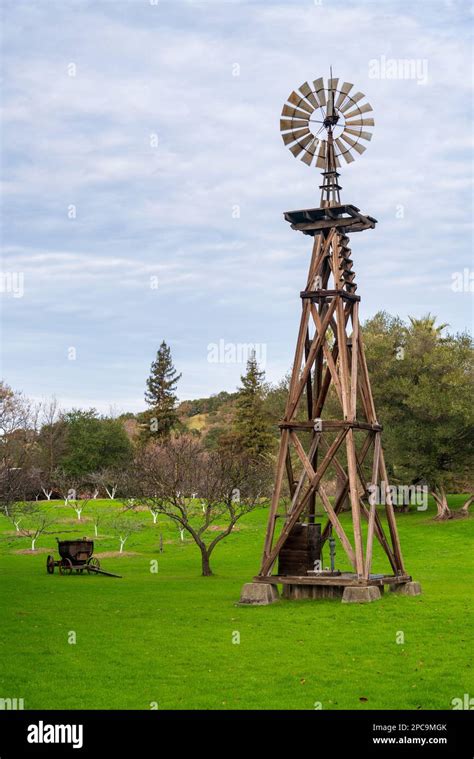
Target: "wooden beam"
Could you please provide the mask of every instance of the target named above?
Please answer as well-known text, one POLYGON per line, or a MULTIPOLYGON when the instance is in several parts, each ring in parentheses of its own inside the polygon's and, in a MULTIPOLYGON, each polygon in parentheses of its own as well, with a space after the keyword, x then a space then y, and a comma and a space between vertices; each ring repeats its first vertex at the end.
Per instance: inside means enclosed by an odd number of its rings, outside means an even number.
POLYGON ((264 547, 264 558, 269 552, 272 544, 275 525, 275 516, 277 512, 280 498, 282 481, 286 456, 288 448, 289 432, 284 430, 281 435, 274 490, 273 492, 268 521, 266 537, 264 547))
MULTIPOLYGON (((381 425, 348 420, 321 420, 322 431, 335 430, 343 428, 358 430, 377 431, 381 431, 382 429, 381 425)), ((283 421, 279 423, 280 429, 309 430, 313 429, 314 425, 314 420, 308 421, 297 421, 289 422, 283 421)))
POLYGON ((358 353, 359 331, 359 303, 355 302, 352 309, 351 316, 353 329, 352 334, 351 376, 350 381, 350 408, 351 418, 355 420, 357 416, 357 387, 358 365, 358 353))
MULTIPOLYGON (((334 359, 331 351, 326 341, 324 341, 322 346, 328 369, 331 375, 331 378, 340 402, 342 409, 342 389, 334 359)), ((317 308, 311 303, 311 313, 316 329, 320 332, 322 328, 322 323, 317 308)))
POLYGON ((292 464, 290 451, 287 446, 286 461, 285 459, 287 476, 290 494, 291 497, 293 497, 296 487, 294 479, 293 469, 292 464))
POLYGON ((293 509, 288 518, 276 543, 271 550, 265 557, 260 572, 261 576, 269 574, 282 546, 283 546, 294 525, 305 507, 307 501, 313 489, 316 489, 326 470, 330 464, 333 457, 348 434, 348 430, 342 430, 329 447, 327 452, 323 460, 319 466, 314 479, 310 481, 310 486, 305 495, 297 505, 293 509))
POLYGON ((356 570, 356 560, 354 552, 349 540, 335 511, 330 502, 322 483, 320 482, 318 487, 318 491, 321 497, 325 509, 329 519, 337 534, 353 568, 356 570))
POLYGON ((297 341, 291 379, 288 393, 288 397, 285 415, 287 417, 288 410, 297 385, 300 373, 304 349, 304 342, 310 314, 310 305, 308 301, 302 303, 303 304, 298 336, 297 341))
MULTIPOLYGON (((325 337, 325 333, 333 313, 336 307, 336 303, 339 302, 339 298, 335 297, 329 306, 326 314, 323 319, 322 326, 322 332, 316 334, 312 342, 304 368, 299 380, 296 384, 294 391, 291 395, 291 399, 285 415, 285 420, 290 421, 295 411, 303 391, 317 351, 325 337)), ((302 341, 304 350, 304 334, 302 341)), ((308 311, 308 319, 309 317, 309 309, 308 311)))
POLYGON ((363 383, 368 403, 368 408, 369 416, 368 421, 375 423, 377 422, 377 417, 371 389, 364 349, 363 338, 362 332, 359 333, 358 348, 358 354, 360 365, 361 378, 363 383))
MULTIPOLYGON (((345 479, 344 485, 337 497, 334 505, 334 509, 337 515, 338 514, 349 491, 349 479, 347 474, 335 455, 332 462, 339 473, 343 475, 345 479)), ((367 435, 360 452, 360 460, 363 462, 373 442, 373 435, 367 435)), ((328 522, 322 532, 321 541, 321 545, 323 546, 329 536, 330 523, 328 522)), ((323 437, 321 442, 327 450, 328 445, 327 441, 323 437)))
POLYGON ((368 580, 355 576, 349 576, 342 574, 335 576, 322 576, 314 575, 292 576, 280 576, 276 575, 264 576, 260 575, 253 578, 254 582, 260 582, 285 585, 287 584, 296 585, 317 585, 340 586, 352 586, 361 587, 373 585, 378 586, 407 583, 413 579, 410 575, 396 575, 398 576, 385 575, 381 577, 372 577, 368 580))
POLYGON ((363 575, 364 567, 362 536, 360 518, 360 509, 359 496, 357 484, 357 470, 353 430, 349 429, 346 438, 346 449, 349 479, 349 492, 351 504, 354 536, 356 560, 356 568, 359 575, 363 575))
POLYGON ((308 275, 307 284, 307 288, 310 288, 312 284, 317 273, 319 267, 324 257, 324 254, 321 254, 321 250, 324 237, 323 236, 323 232, 319 234, 314 236, 314 240, 311 260, 308 275))
POLYGON ((342 301, 338 298, 336 309, 336 316, 337 340, 339 352, 340 371, 339 374, 342 393, 342 399, 344 419, 348 420, 350 416, 349 379, 349 373, 347 347, 346 322, 343 308, 342 301))
POLYGON ((380 477, 386 488, 385 497, 385 507, 394 554, 397 561, 398 569, 403 574, 405 571, 404 563, 401 548, 390 490, 385 462, 383 449, 381 447, 380 456, 380 477))
MULTIPOLYGON (((321 481, 318 486, 318 491, 321 497, 325 509, 330 519, 353 568, 355 569, 355 558, 353 549, 337 516, 331 504, 321 481)), ((306 454, 301 443, 294 432, 290 432, 290 437, 309 479, 313 480, 316 476, 310 460, 306 454)))
MULTIPOLYGON (((368 525, 364 574, 364 578, 368 579, 371 570, 373 546, 373 541, 375 525, 376 503, 374 498, 370 506, 370 511, 368 525)), ((380 462, 381 440, 380 433, 375 433, 372 475, 372 484, 377 486, 380 462)))

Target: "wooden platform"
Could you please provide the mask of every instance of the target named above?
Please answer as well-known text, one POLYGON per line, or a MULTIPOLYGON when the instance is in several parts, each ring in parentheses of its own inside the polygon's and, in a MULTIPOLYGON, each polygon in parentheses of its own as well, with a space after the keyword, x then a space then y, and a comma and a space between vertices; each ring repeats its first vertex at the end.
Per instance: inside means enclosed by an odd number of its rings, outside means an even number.
POLYGON ((337 576, 317 576, 319 575, 285 576, 274 575, 268 576, 257 576, 253 578, 254 582, 268 583, 277 585, 280 584, 284 585, 288 584, 293 585, 318 585, 339 586, 343 587, 352 586, 367 586, 372 585, 380 587, 381 586, 395 584, 403 584, 412 581, 412 577, 408 575, 402 575, 398 576, 390 575, 371 575, 368 579, 360 578, 355 574, 347 573, 343 573, 337 576))
POLYGON ((290 223, 292 228, 305 234, 313 236, 322 230, 328 230, 334 228, 342 228, 347 232, 354 232, 366 229, 374 228, 377 220, 370 216, 362 214, 356 206, 350 205, 341 205, 329 207, 297 210, 284 213, 284 219, 290 223))

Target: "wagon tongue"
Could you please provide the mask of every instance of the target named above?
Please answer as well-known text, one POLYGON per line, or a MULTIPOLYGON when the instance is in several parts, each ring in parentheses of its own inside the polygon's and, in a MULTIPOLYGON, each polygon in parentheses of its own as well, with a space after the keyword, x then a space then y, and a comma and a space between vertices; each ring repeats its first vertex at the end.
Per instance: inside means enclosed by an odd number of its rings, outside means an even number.
POLYGON ((89 572, 93 572, 112 577, 120 578, 121 579, 123 577, 117 574, 111 573, 97 567, 91 566, 89 566, 88 569, 89 572))

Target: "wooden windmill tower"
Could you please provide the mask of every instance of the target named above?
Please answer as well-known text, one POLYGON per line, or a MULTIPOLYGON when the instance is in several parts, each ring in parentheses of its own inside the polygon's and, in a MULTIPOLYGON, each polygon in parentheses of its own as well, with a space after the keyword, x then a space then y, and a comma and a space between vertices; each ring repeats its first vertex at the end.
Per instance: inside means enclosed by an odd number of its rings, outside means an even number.
POLYGON ((284 598, 342 597, 344 601, 366 602, 378 599, 385 586, 408 595, 417 595, 421 589, 406 572, 397 529, 381 439, 382 428, 375 409, 359 323, 359 298, 350 244, 350 234, 375 227, 376 219, 362 214, 356 206, 341 204, 339 182, 341 158, 349 164, 366 149, 362 142, 371 140, 372 109, 361 92, 354 92, 352 84, 331 77, 326 86, 322 77, 293 91, 284 105, 280 124, 283 140, 295 157, 322 170, 320 207, 284 213, 292 228, 312 238, 312 252, 307 280, 300 295, 302 311, 285 414, 280 424, 281 435, 274 488, 260 570, 253 582, 243 586, 241 603, 268 603, 278 598, 277 586, 282 584, 284 598), (386 558, 387 572, 375 574, 371 571, 374 542, 379 543, 386 558), (339 515, 346 501, 350 501, 351 529, 344 528, 339 515), (345 570, 336 569, 335 552, 337 536, 344 555, 345 570), (338 414, 328 415, 329 396, 337 403, 338 414), (324 511, 325 525, 316 523, 316 506, 324 511), (329 497, 328 487, 337 478, 338 486, 333 500, 329 497), (328 543, 331 567, 323 566, 328 543), (386 520, 382 519, 376 503, 384 504, 386 520))

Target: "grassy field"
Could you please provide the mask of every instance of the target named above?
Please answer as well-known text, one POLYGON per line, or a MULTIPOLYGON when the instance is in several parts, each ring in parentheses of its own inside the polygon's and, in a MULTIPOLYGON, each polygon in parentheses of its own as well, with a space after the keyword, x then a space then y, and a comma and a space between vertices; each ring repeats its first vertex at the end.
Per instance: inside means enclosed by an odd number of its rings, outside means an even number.
MULTIPOLYGON (((36 554, 17 553, 30 547, 28 538, 16 538, 7 519, 0 517, 1 658, 0 697, 23 698, 26 709, 92 708, 169 709, 314 709, 320 703, 323 709, 451 709, 451 699, 474 693, 472 658, 472 621, 473 519, 457 519, 441 524, 431 521, 435 510, 399 515, 398 522, 407 569, 422 584, 423 596, 406 598, 386 593, 381 601, 368 605, 348 605, 335 601, 283 601, 268 607, 236 607, 241 587, 258 569, 267 511, 254 512, 241 522, 239 529, 218 547, 213 557, 214 577, 200 577, 199 552, 190 540, 181 544, 177 530, 161 518, 155 527, 149 513, 140 514, 148 528, 130 537, 124 549, 131 555, 102 557, 102 567, 123 575, 123 579, 83 575, 46 575, 46 547, 57 556, 55 534, 68 538, 94 534, 90 521, 77 526, 72 511, 55 502, 48 507, 57 513, 57 532, 40 537, 36 554), (158 560, 159 573, 150 572, 151 560, 158 560), (159 554, 159 532, 163 533, 164 553, 159 554), (71 631, 76 634, 76 644, 67 642, 71 631)), ((118 540, 109 534, 98 538, 95 553, 118 551, 118 540)), ((379 553, 373 570, 386 568, 379 553)), ((450 506, 459 506, 464 498, 452 496, 450 506)))

